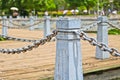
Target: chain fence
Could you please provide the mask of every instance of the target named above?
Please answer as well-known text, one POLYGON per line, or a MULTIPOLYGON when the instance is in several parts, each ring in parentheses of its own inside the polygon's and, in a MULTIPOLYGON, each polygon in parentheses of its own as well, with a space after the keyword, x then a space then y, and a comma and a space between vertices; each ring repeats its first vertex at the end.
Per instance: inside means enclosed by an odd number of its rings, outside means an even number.
POLYGON ((74 33, 78 35, 79 35, 80 39, 85 40, 83 41, 88 41, 91 45, 96 46, 97 46, 103 51, 107 51, 108 52, 113 56, 120 56, 120 52, 118 52, 118 50, 114 48, 109 48, 108 45, 105 44, 100 42, 97 42, 97 40, 88 36, 87 35, 84 31, 80 30, 72 30, 74 31, 70 30, 65 31, 67 30, 58 30, 58 32, 65 32, 70 33, 74 33))
POLYGON ((80 28, 81 30, 86 31, 94 28, 95 30, 95 26, 98 26, 96 25, 100 22, 98 21, 85 25, 84 23, 80 28))
POLYGON ((115 25, 110 22, 105 22, 108 24, 112 27, 120 30, 120 26, 115 25))
POLYGON ((108 45, 107 45, 103 43, 97 42, 97 40, 88 36, 87 35, 85 32, 81 31, 75 31, 73 32, 80 36, 81 39, 89 42, 90 44, 94 46, 98 46, 102 51, 107 51, 108 52, 113 56, 120 56, 120 52, 118 52, 118 50, 114 48, 109 48, 108 45))
MULTIPOLYGON (((39 23, 40 25, 44 24, 44 23, 46 19, 37 19, 33 20, 33 25, 30 21, 30 19, 13 19, 12 21, 9 19, 1 19, 4 20, 8 23, 6 24, 2 24, 1 22, 0 26, 1 25, 5 27, 7 27, 11 29, 26 29, 31 27, 34 28, 41 28, 39 27, 39 23), (23 21, 25 22, 22 23, 18 23, 22 21, 23 21), (38 24, 38 27, 35 26, 37 26, 38 24), (27 22, 26 23, 26 21, 27 21, 27 22)), ((52 18, 54 19, 49 19, 51 23, 57 22, 56 21, 57 19, 52 18)))
POLYGON ((8 21, 9 23, 13 25, 13 26, 0 24, 3 26, 13 29, 21 29, 30 28, 32 25, 32 27, 37 25, 43 22, 44 20, 37 21, 37 22, 30 25, 22 24, 18 24, 13 22, 9 20, 8 21))
POLYGON ((8 54, 12 53, 12 54, 24 52, 32 50, 34 48, 36 48, 40 46, 38 45, 42 45, 46 43, 46 42, 50 42, 51 39, 57 35, 57 31, 55 30, 52 32, 53 33, 47 36, 45 36, 47 37, 42 39, 36 40, 32 40, 20 39, 8 37, 4 36, 4 37, 14 40, 21 40, 19 41, 23 40, 28 41, 33 43, 29 45, 27 45, 27 46, 15 49, 6 49, 0 48, 0 52, 3 53, 7 53, 8 54))
MULTIPOLYGON (((8 19, 9 23, 12 23, 10 24, 14 25, 18 27, 13 27, 11 28, 20 28, 19 27, 22 28, 28 28, 32 26, 34 26, 40 24, 43 20, 37 22, 31 25, 21 24, 21 25, 14 23, 9 20, 8 19), (22 26, 24 27, 21 27, 22 26)), ((11 27, 10 25, 9 27, 10 29, 11 27)), ((4 26, 5 26, 5 25, 4 24, 4 26)))
MULTIPOLYGON (((26 42, 32 42, 32 44, 30 45, 25 46, 25 47, 14 49, 4 49, 0 48, 0 52, 5 53, 9 53, 7 54, 12 53, 12 54, 24 52, 34 49, 32 48, 36 48, 40 45, 42 45, 46 43, 47 42, 49 42, 52 38, 56 36, 58 32, 65 32, 67 31, 61 30, 63 31, 58 30, 54 30, 51 35, 46 36, 46 38, 36 40, 32 40, 20 38, 17 38, 8 36, 0 35, 2 37, 8 40, 12 40, 26 42)), ((120 56, 120 52, 118 52, 118 50, 114 48, 109 48, 108 45, 107 45, 103 43, 97 42, 97 40, 88 36, 87 35, 82 29, 81 27, 81 30, 71 31, 68 30, 67 32, 70 32, 74 33, 80 36, 81 39, 87 41, 92 45, 94 46, 98 46, 102 51, 107 51, 108 52, 113 56, 120 56)), ((96 24, 100 23, 100 21, 95 21, 97 22, 93 23, 92 24, 88 26, 87 26, 86 30, 87 29, 91 27, 91 25, 93 26, 98 25, 96 24)), ((120 28, 115 26, 111 23, 109 22, 104 22, 106 23, 113 27, 114 28, 120 29, 120 28)), ((10 27, 10 26, 3 25, 3 26, 10 27)), ((36 23, 36 25, 40 23, 39 21, 38 23, 36 23)), ((31 25, 34 26, 35 24, 31 25)))

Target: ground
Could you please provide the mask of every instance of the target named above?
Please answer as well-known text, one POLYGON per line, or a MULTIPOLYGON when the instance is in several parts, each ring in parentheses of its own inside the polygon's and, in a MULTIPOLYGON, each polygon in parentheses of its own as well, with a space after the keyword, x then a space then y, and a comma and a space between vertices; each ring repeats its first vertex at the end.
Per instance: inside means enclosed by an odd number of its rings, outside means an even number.
MULTIPOLYGON (((25 53, 17 54, 6 54, 0 53, 0 80, 38 80, 42 78, 49 77, 54 75, 55 60, 56 48, 56 42, 52 41, 53 42, 49 42, 44 45, 39 46, 39 47, 25 53)), ((112 57, 112 56, 108 59, 103 60, 99 60, 95 58, 95 47, 89 44, 88 42, 81 40, 82 54, 83 69, 84 73, 90 72, 95 70, 104 69, 112 67, 116 67, 120 65, 120 58, 118 57, 112 57)), ((37 39, 43 38, 43 31, 35 30, 36 31, 31 31, 23 29, 9 29, 8 32, 8 36, 11 36, 19 38, 37 39)), ((1 41, 0 44, 0 48, 19 48, 27 45, 32 43, 14 41, 1 41)), ((120 39, 120 35, 109 35, 109 46, 118 49, 120 52, 120 47, 119 43, 120 39)), ((91 37, 96 38, 96 34, 92 33, 86 33, 91 37)))

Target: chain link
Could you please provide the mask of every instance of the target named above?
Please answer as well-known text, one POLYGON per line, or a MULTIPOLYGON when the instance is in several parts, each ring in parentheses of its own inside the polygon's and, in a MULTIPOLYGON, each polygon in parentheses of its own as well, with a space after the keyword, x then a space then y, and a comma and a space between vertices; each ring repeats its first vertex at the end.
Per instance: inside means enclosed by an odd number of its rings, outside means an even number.
MULTIPOLYGON (((12 54, 24 52, 32 50, 34 48, 36 48, 40 46, 38 45, 43 45, 47 42, 49 42, 52 38, 56 36, 58 32, 62 32, 58 30, 55 30, 52 32, 53 33, 47 36, 46 37, 46 38, 38 40, 33 40, 19 39, 14 38, 1 35, 2 36, 8 39, 17 40, 23 41, 34 42, 32 44, 21 48, 13 49, 4 49, 0 48, 0 52, 4 53, 8 53, 8 54, 12 53, 12 54)), ((92 45, 94 46, 98 46, 102 51, 107 51, 113 56, 120 56, 120 54, 117 49, 113 48, 110 48, 106 45, 102 43, 97 42, 95 39, 88 36, 87 35, 86 33, 80 30, 76 30, 72 31, 68 31, 74 33, 80 36, 81 39, 87 41, 92 45)))
POLYGON ((32 40, 20 38, 10 37, 11 36, 0 35, 2 37, 6 39, 7 40, 11 40, 24 42, 35 42, 37 40, 32 40))
POLYGON ((80 29, 85 31, 90 29, 96 26, 99 22, 100 21, 96 21, 96 22, 89 24, 89 26, 85 26, 83 25, 80 29))
POLYGON ((12 53, 13 54, 17 53, 20 54, 18 53, 29 51, 33 49, 34 48, 36 48, 40 46, 38 45, 43 45, 47 42, 49 42, 52 38, 56 36, 58 31, 56 30, 55 30, 51 33, 53 34, 48 35, 46 38, 38 40, 33 41, 33 43, 32 44, 21 48, 13 49, 4 49, 0 48, 0 52, 9 54, 12 53))
MULTIPOLYGON (((43 21, 38 21, 40 22, 37 22, 31 25, 24 26, 24 29, 25 28, 29 28, 29 27, 37 25, 43 21)), ((14 25, 19 27, 23 26, 24 25, 19 25, 14 23, 9 20, 8 20, 10 23, 14 25)), ((23 27, 22 27, 22 28, 23 28, 23 27)))
POLYGON ((120 56, 120 52, 118 52, 118 50, 114 48, 110 48, 106 45, 102 43, 97 42, 94 38, 91 38, 87 36, 87 34, 82 31, 75 31, 73 32, 80 36, 81 39, 84 40, 88 41, 91 45, 96 46, 97 46, 103 51, 107 51, 108 52, 113 56, 120 56))
POLYGON ((43 21, 45 20, 40 20, 40 21, 35 23, 31 25, 24 25, 26 26, 16 24, 12 22, 9 20, 8 21, 8 22, 16 26, 18 27, 16 27, 8 25, 0 24, 3 26, 13 29, 23 29, 28 28, 32 26, 38 25, 39 24, 43 21))
POLYGON ((105 22, 108 24, 112 27, 120 30, 120 27, 118 27, 109 22, 105 22))

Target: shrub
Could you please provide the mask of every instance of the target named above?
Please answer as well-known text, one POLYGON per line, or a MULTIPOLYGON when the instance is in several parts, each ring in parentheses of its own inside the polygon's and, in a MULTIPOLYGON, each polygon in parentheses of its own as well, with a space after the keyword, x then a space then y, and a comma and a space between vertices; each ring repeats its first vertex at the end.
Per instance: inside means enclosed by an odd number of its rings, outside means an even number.
POLYGON ((113 35, 120 35, 120 30, 118 29, 110 29, 108 32, 108 34, 113 35))
POLYGON ((5 38, 1 37, 0 36, 0 41, 2 41, 7 40, 5 38))

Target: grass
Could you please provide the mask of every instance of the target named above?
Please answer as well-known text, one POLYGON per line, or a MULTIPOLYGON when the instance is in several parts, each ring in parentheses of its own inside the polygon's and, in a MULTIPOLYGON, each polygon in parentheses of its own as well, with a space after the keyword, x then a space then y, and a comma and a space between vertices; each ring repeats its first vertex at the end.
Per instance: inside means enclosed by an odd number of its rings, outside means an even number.
POLYGON ((0 37, 0 41, 5 41, 6 39, 2 37, 0 37))
MULTIPOLYGON (((109 35, 120 35, 120 29, 110 29, 108 32, 109 35)), ((97 33, 97 31, 85 31, 83 32, 90 33, 97 33)))
POLYGON ((120 35, 120 30, 118 29, 110 29, 108 32, 109 35, 120 35))

